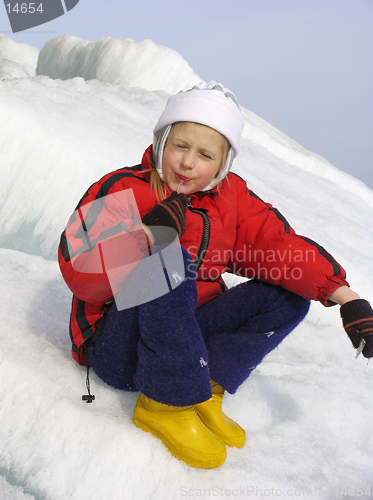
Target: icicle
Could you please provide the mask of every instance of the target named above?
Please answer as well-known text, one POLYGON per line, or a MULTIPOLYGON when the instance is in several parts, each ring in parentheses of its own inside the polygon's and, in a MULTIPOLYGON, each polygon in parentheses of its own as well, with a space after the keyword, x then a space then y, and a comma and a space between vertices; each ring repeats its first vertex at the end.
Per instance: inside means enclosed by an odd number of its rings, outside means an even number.
POLYGON ((184 181, 182 180, 181 179, 178 185, 177 192, 178 195, 180 192, 180 190, 182 185, 184 181))
POLYGON ((357 359, 362 352, 366 343, 365 339, 362 339, 360 342, 360 343, 357 349, 355 359, 357 359))

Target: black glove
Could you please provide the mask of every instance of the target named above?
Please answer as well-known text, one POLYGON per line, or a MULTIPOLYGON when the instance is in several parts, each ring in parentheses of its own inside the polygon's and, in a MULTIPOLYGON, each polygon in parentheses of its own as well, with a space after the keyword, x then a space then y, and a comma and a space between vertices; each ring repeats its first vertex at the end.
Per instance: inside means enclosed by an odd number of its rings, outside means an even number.
POLYGON ((351 340, 355 348, 358 348, 362 339, 366 341, 365 346, 361 353, 367 358, 373 357, 373 310, 368 301, 361 299, 356 300, 352 300, 342 305, 340 309, 341 316, 344 328, 351 340))
POLYGON ((155 244, 167 243, 172 242, 176 237, 175 230, 180 237, 185 233, 186 227, 186 206, 188 202, 188 198, 182 193, 179 194, 174 191, 168 198, 157 204, 143 217, 142 222, 146 225, 150 227, 155 239, 155 244), (164 228, 151 228, 151 226, 161 226, 164 228))

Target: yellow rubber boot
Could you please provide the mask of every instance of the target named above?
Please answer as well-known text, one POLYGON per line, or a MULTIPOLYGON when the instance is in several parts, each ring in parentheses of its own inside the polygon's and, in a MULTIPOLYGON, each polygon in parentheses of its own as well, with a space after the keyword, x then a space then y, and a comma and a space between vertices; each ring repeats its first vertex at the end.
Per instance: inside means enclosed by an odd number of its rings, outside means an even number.
POLYGON ((212 381, 211 380, 212 398, 202 403, 195 405, 195 409, 200 419, 210 430, 215 435, 228 446, 241 448, 246 440, 246 435, 244 429, 222 412, 222 403, 225 390, 223 387, 212 381))
POLYGON ((141 393, 134 410, 133 422, 140 428, 159 438, 170 452, 178 459, 193 467, 208 469, 218 467, 224 463, 226 456, 226 445, 212 433, 199 419, 193 406, 181 407, 175 407, 162 404, 150 399, 141 393))

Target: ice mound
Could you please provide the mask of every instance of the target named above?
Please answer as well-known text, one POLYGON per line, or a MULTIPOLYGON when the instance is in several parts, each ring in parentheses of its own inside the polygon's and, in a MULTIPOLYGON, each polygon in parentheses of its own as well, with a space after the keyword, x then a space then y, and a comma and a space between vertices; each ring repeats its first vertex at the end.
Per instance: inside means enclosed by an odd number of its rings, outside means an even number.
POLYGON ((140 42, 130 39, 114 39, 110 37, 106 37, 94 42, 86 41, 72 35, 65 35, 50 39, 41 50, 36 71, 38 75, 46 75, 52 78, 64 80, 79 76, 87 80, 96 79, 105 83, 111 83, 126 87, 142 87, 148 90, 163 90, 168 93, 175 93, 188 85, 192 85, 202 80, 193 71, 185 60, 175 51, 166 47, 159 45, 148 39, 140 42))

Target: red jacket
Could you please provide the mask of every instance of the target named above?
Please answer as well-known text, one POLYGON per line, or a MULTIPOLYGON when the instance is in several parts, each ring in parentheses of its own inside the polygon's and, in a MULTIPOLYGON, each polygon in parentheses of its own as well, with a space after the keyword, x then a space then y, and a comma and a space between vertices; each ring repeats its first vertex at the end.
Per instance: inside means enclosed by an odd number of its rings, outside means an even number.
MULTIPOLYGON (((198 307, 222 293, 226 288, 221 275, 227 271, 240 276, 253 277, 281 286, 308 299, 317 300, 328 307, 328 298, 339 286, 348 285, 345 279, 345 271, 324 248, 308 238, 297 235, 282 215, 270 205, 265 203, 247 188, 245 181, 232 172, 223 181, 219 191, 201 192, 191 195, 191 204, 186 214, 187 228, 180 242, 193 258, 197 266, 198 307)), ((73 295, 70 329, 74 359, 83 365, 85 359, 82 350, 82 344, 93 335, 105 305, 120 288, 126 276, 141 258, 148 254, 148 245, 140 220, 158 201, 149 183, 151 172, 149 148, 144 153, 141 165, 117 170, 106 175, 91 186, 80 201, 61 236, 59 248, 59 262, 62 274, 73 295), (125 265, 126 273, 115 273, 115 283, 107 277, 114 275, 109 271, 125 265)))

